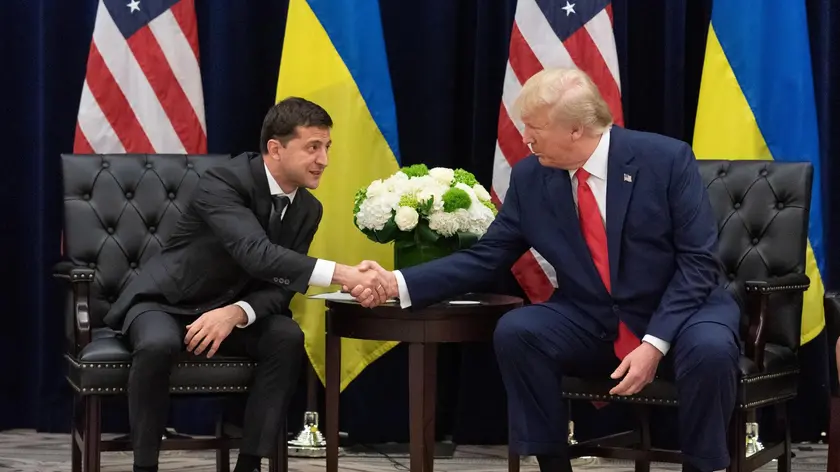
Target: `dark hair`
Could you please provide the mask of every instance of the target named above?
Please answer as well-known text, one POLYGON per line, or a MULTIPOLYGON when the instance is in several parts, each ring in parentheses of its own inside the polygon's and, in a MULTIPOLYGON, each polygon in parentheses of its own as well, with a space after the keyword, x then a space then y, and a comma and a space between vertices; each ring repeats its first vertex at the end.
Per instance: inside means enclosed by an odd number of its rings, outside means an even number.
POLYGON ((331 128, 333 124, 331 117, 322 107, 308 100, 297 97, 289 97, 275 104, 267 113, 263 121, 260 138, 260 150, 263 155, 268 152, 267 141, 271 139, 279 139, 284 146, 292 139, 298 136, 296 130, 297 126, 307 127, 331 128))

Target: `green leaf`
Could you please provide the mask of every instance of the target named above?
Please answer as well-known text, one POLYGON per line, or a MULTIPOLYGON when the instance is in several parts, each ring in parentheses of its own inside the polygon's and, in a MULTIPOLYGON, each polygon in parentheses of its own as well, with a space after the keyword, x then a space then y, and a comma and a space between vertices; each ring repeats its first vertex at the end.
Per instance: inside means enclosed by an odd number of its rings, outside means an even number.
POLYGON ((458 249, 466 249, 470 247, 477 242, 479 238, 477 234, 464 232, 457 233, 458 243, 458 249))
POLYGON ((431 244, 437 242, 440 237, 440 235, 433 231, 429 226, 427 221, 421 221, 415 228, 415 239, 418 244, 431 244))

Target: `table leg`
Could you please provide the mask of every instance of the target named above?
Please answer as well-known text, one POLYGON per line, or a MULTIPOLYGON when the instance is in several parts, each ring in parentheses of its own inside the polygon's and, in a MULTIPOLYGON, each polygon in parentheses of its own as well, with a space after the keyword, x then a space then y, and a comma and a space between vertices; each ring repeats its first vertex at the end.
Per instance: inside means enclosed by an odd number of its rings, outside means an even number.
POLYGON ((341 362, 341 338, 337 336, 327 335, 326 340, 325 354, 326 382, 325 388, 326 426, 326 472, 338 472, 339 423, 340 370, 341 362))
POLYGON ((433 472, 433 467, 435 444, 436 371, 437 365, 437 344, 410 343, 409 349, 410 454, 410 472, 433 472))

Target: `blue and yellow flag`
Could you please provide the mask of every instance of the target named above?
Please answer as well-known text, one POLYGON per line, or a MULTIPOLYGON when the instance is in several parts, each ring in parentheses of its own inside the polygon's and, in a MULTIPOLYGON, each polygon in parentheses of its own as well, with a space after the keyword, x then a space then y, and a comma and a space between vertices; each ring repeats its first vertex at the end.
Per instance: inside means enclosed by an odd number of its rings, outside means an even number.
POLYGON ((696 156, 701 159, 762 159, 784 161, 812 162, 814 170, 806 269, 811 285, 804 298, 801 339, 803 345, 821 333, 825 323, 823 303, 824 287, 821 275, 825 269, 818 133, 809 44, 808 29, 804 0, 791 0, 782 4, 760 0, 715 0, 707 42, 693 146, 696 156))
MULTIPOLYGON (((309 255, 354 266, 365 259, 376 260, 386 269, 393 269, 393 247, 371 242, 353 223, 354 196, 358 189, 377 179, 386 178, 399 169, 396 115, 381 23, 378 0, 290 0, 276 95, 278 101, 291 95, 305 98, 323 106, 333 119, 332 146, 329 157, 329 165, 315 194, 324 206, 324 214, 309 255)), ((304 331, 307 355, 323 383, 325 376, 325 309, 323 301, 314 301, 298 294, 291 305, 295 318, 304 331)), ((341 385, 342 390, 369 364, 393 347, 397 343, 364 341, 344 339, 342 345, 341 385)))

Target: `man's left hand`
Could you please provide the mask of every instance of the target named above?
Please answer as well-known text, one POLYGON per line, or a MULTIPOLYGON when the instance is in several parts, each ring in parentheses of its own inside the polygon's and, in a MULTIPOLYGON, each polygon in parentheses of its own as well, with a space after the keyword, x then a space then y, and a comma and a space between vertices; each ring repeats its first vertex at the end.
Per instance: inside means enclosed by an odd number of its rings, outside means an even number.
POLYGON ((643 341, 641 345, 628 354, 610 377, 614 379, 623 378, 620 383, 610 390, 610 395, 632 395, 638 393, 642 388, 651 383, 654 378, 659 363, 663 356, 662 352, 652 345, 643 341))
POLYGON ((229 305, 205 313, 194 322, 187 326, 187 331, 184 341, 187 346, 187 351, 199 355, 209 347, 211 349, 206 353, 209 359, 215 354, 222 342, 230 333, 236 325, 247 322, 247 316, 242 308, 236 305, 229 305))

